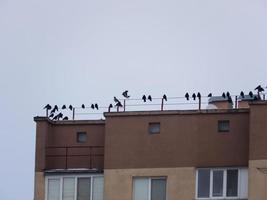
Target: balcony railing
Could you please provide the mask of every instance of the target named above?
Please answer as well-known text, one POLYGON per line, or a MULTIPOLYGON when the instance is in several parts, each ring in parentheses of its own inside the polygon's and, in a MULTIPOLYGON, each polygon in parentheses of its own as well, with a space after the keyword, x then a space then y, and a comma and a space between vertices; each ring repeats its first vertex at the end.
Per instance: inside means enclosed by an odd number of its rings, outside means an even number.
POLYGON ((49 146, 47 147, 46 148, 46 169, 70 169, 77 168, 98 169, 103 169, 104 163, 104 146, 49 146))

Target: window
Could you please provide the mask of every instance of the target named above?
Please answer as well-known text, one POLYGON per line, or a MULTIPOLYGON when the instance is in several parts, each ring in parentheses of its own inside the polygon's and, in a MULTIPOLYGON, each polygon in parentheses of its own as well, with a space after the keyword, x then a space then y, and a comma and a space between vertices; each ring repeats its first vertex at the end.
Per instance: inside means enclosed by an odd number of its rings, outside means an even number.
POLYGON ((160 178, 134 178, 133 181, 133 200, 166 200, 166 178, 162 178, 158 177, 160 178))
POLYGON ((87 133, 85 132, 77 132, 77 142, 79 143, 83 143, 87 142, 87 133))
POLYGON ((154 123, 149 123, 149 133, 152 134, 159 134, 160 132, 160 123, 158 122, 152 122, 154 123))
POLYGON ((234 168, 224 169, 219 169, 214 168, 214 169, 197 169, 196 199, 216 199, 218 198, 229 199, 233 198, 238 199, 244 199, 248 197, 247 193, 248 187, 248 170, 244 168, 240 168, 238 169, 234 168))
POLYGON ((228 120, 219 120, 218 123, 218 132, 229 132, 230 130, 230 121, 228 120))
POLYGON ((103 176, 87 176, 83 175, 85 176, 52 176, 54 177, 48 176, 46 178, 46 195, 45 200, 103 200, 103 185, 104 187, 103 180, 103 176))

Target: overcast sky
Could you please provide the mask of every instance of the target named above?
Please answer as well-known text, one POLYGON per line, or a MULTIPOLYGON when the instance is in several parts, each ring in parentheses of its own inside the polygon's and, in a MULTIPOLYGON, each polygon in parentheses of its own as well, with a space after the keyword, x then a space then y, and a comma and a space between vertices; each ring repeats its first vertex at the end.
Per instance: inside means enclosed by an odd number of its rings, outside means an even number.
POLYGON ((128 89, 133 97, 139 97, 144 93, 149 93, 159 97, 164 93, 170 96, 183 96, 186 91, 192 92, 199 91, 206 94, 210 92, 220 94, 224 91, 236 92, 253 90, 258 84, 267 85, 267 0, 131 0, 22 0, 0 0, 0 88, 1 94, 0 101, 1 105, 0 154, 0 186, 1 200, 33 200, 33 187, 35 132, 35 124, 32 118, 37 115, 44 115, 42 108, 46 103, 55 104, 71 103, 75 105, 90 102, 98 102, 106 105, 111 101, 114 95, 119 96, 123 90, 128 89))

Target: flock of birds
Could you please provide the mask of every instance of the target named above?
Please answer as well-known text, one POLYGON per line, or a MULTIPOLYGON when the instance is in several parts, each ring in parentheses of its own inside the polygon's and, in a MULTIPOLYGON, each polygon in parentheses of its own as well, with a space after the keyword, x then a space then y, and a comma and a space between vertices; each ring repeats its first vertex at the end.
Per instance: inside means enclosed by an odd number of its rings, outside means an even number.
MULTIPOLYGON (((68 116, 64 116, 62 112, 59 112, 59 108, 56 104, 52 109, 52 107, 49 103, 43 108, 46 110, 47 116, 48 117, 53 120, 61 120, 59 119, 65 120, 69 120, 68 116)), ((256 89, 258 95, 254 95, 252 91, 251 90, 248 94, 252 99, 256 100, 260 99, 260 95, 264 90, 264 88, 260 85, 255 88, 255 91, 256 89)), ((109 104, 108 109, 109 113, 111 108, 116 107, 117 107, 117 111, 120 107, 124 106, 120 100, 116 97, 114 97, 114 105, 113 104, 109 104)), ((231 93, 227 92, 223 92, 221 96, 226 99, 231 103, 232 103, 231 93)), ((144 103, 148 101, 152 102, 152 96, 150 95, 143 95, 141 99, 144 103)), ((201 96, 200 92, 196 93, 193 93, 191 97, 194 100, 198 99, 200 102, 201 96)), ((122 94, 125 100, 130 98, 130 95, 128 94, 128 90, 125 90, 122 94)), ((93 103, 95 104, 91 104, 90 108, 94 110, 94 109, 98 110, 99 108, 98 103, 93 103)), ((168 95, 164 94, 161 99, 162 99, 162 105, 164 101, 167 101, 167 96, 168 95)), ((185 97, 188 102, 190 100, 190 96, 188 92, 187 92, 184 97, 185 97)), ((69 104, 68 108, 70 111, 74 111, 75 107, 69 104)), ((240 93, 240 98, 245 98, 245 94, 242 90, 240 93)), ((60 110, 64 110, 67 109, 67 105, 63 105, 60 110)), ((82 104, 80 108, 84 109, 89 107, 84 106, 86 105, 82 104)), ((208 93, 207 97, 212 97, 212 93, 208 93)))

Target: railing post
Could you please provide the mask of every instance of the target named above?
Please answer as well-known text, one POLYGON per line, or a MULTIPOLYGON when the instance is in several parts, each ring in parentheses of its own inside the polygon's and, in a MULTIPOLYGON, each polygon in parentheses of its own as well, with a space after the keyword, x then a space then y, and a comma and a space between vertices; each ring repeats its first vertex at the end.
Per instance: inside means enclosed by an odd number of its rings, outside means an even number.
POLYGON ((161 106, 161 111, 163 111, 163 109, 164 99, 162 97, 161 106))
POLYGON ((74 121, 75 117, 75 108, 73 108, 73 114, 72 118, 74 121))
POLYGON ((124 105, 123 103, 124 113, 126 109, 126 107, 125 109, 126 105, 126 100, 124 98, 124 105))

